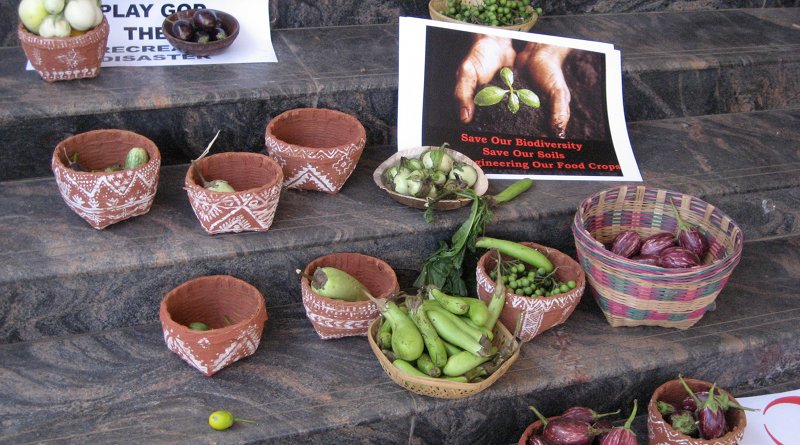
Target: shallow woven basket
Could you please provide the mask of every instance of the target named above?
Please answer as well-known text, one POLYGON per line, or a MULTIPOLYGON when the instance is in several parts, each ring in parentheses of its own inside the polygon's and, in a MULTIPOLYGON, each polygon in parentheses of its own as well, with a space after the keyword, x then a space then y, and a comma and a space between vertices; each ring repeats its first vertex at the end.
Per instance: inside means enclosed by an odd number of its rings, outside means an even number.
MULTIPOLYGON (((657 408, 657 402, 662 401, 670 403, 679 403, 687 397, 688 393, 678 380, 670 380, 657 388, 651 397, 648 406, 648 417, 647 421, 649 445, 736 445, 742 440, 746 424, 746 415, 743 410, 735 409, 729 409, 726 413, 726 421, 730 431, 720 438, 708 440, 693 438, 676 431, 664 420, 657 408)), ((711 389, 712 384, 706 381, 683 378, 694 393, 711 389)), ((734 402, 738 403, 731 394, 715 386, 715 394, 724 393, 734 402)))
MULTIPOLYGON (((393 166, 401 164, 402 158, 417 159, 428 150, 438 148, 431 146, 421 146, 399 151, 392 155, 379 165, 373 173, 373 180, 378 187, 386 192, 397 202, 418 209, 427 209, 427 199, 404 195, 391 190, 385 181, 385 172, 393 166)), ((488 181, 482 169, 466 155, 446 147, 445 152, 451 156, 455 161, 470 165, 474 168, 477 174, 476 182, 472 187, 478 197, 485 194, 488 188, 488 181)), ((463 207, 472 203, 472 199, 464 197, 454 197, 456 198, 439 200, 434 205, 435 210, 451 210, 463 207)))
POLYGON ((311 108, 302 108, 287 111, 273 118, 266 127, 265 142, 267 151, 282 166, 284 174, 284 186, 290 188, 320 191, 333 194, 338 192, 352 173, 363 151, 366 141, 366 133, 362 124, 354 116, 335 110, 311 108))
POLYGON ((194 164, 206 181, 225 180, 237 191, 229 193, 211 191, 202 187, 201 181, 194 168, 190 167, 186 174, 184 184, 192 207, 203 229, 210 234, 250 231, 266 231, 271 227, 280 197, 283 176, 280 166, 271 158, 262 154, 245 152, 225 152, 202 158, 194 164))
POLYGON ((237 360, 253 354, 259 346, 265 322, 268 318, 263 295, 254 287, 245 281, 226 275, 216 275, 199 277, 184 283, 167 293, 160 305, 159 317, 161 322, 165 341, 168 348, 205 375, 210 376, 237 360), (203 322, 212 329, 207 331, 195 331, 187 326, 194 322, 203 322))
POLYGON ((318 335, 324 340, 352 336, 363 336, 367 334, 371 322, 381 315, 373 301, 363 301, 349 302, 320 296, 313 291, 307 276, 312 276, 317 267, 334 267, 348 273, 365 286, 374 297, 387 299, 400 289, 394 270, 385 262, 377 258, 357 253, 335 253, 317 258, 308 264, 303 272, 305 276, 301 276, 301 284, 302 300, 308 317, 318 335))
POLYGON ((734 221, 719 209, 695 197, 677 192, 641 186, 622 186, 600 192, 585 199, 580 205, 573 221, 573 230, 579 261, 585 271, 595 298, 611 326, 628 326, 651 325, 685 329, 695 324, 703 315, 725 285, 732 271, 740 260, 744 235, 734 221), (661 232, 676 233, 677 223, 669 200, 673 200, 683 219, 699 228, 707 238, 710 248, 701 266, 682 269, 669 269, 640 263, 614 254, 604 247, 622 230, 636 230, 643 238, 661 232))
POLYGON ((97 230, 129 218, 147 213, 151 208, 157 189, 161 160, 160 152, 154 142, 143 136, 129 131, 113 129, 105 129, 86 132, 71 136, 59 142, 52 155, 51 164, 60 193, 67 206, 97 230), (114 165, 123 165, 128 152, 133 147, 145 148, 150 160, 145 164, 133 169, 113 172, 92 172, 91 170, 101 170, 114 165), (69 167, 68 160, 76 154, 78 162, 91 171, 78 171, 69 167))
MULTIPOLYGON (((538 250, 550 259, 556 268, 556 276, 558 280, 565 283, 571 280, 576 281, 576 287, 564 293, 547 297, 539 297, 520 295, 507 291, 504 307, 501 313, 500 320, 509 331, 516 330, 518 320, 520 320, 520 330, 517 337, 525 343, 541 333, 564 322, 572 313, 578 304, 584 291, 586 282, 584 272, 576 261, 567 255, 555 249, 530 242, 520 243, 538 250)), ((480 257, 476 270, 477 292, 479 297, 488 304, 492 299, 496 284, 489 276, 488 272, 495 268, 497 259, 495 251, 489 251, 480 257)), ((503 256, 504 260, 510 258, 503 256)))
POLYGON ((493 373, 480 383, 460 383, 443 379, 413 376, 401 371, 393 365, 381 350, 377 343, 378 330, 382 317, 378 317, 371 323, 368 338, 371 349, 378 359, 381 366, 387 374, 394 382, 412 392, 430 397, 446 399, 459 399, 471 396, 484 390, 496 382, 511 366, 519 356, 519 348, 511 333, 500 323, 496 323, 493 331, 495 336, 492 344, 499 345, 509 341, 515 341, 515 352, 493 373))
MULTIPOLYGON (((447 0, 431 0, 429 3, 429 13, 432 20, 454 23, 468 24, 468 22, 460 21, 446 16, 440 11, 444 11, 447 7, 447 0)), ((534 11, 532 17, 527 21, 521 24, 504 26, 493 26, 492 28, 504 29, 518 31, 529 31, 535 24, 539 17, 537 13, 534 11)))
POLYGON ((21 22, 18 26, 18 39, 30 63, 44 80, 51 82, 95 77, 99 75, 102 59, 105 54, 110 27, 105 16, 100 25, 80 36, 59 38, 59 37, 44 38, 28 31, 21 22))

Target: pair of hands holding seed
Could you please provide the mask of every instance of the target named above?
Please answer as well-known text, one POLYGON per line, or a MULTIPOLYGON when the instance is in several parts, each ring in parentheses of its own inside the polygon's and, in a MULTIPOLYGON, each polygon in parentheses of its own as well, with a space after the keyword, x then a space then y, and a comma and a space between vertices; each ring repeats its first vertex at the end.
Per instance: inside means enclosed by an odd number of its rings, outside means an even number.
POLYGON ((461 63, 456 74, 456 84, 454 94, 459 106, 459 118, 464 124, 472 122, 475 111, 473 99, 478 86, 489 83, 501 68, 513 65, 517 71, 527 74, 534 86, 546 96, 551 104, 549 122, 552 134, 563 139, 566 135, 566 129, 570 116, 570 105, 571 96, 562 71, 562 65, 571 48, 529 42, 519 53, 514 49, 510 38, 485 35, 477 35, 467 55, 461 63))

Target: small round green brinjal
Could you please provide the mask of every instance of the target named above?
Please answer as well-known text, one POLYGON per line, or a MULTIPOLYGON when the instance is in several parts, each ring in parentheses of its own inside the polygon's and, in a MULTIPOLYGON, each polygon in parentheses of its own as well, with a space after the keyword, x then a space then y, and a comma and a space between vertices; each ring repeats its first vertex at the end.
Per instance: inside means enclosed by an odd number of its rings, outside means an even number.
POLYGON ((368 299, 367 295, 369 292, 367 288, 355 278, 349 274, 339 269, 332 267, 319 267, 314 272, 311 282, 311 288, 317 294, 324 297, 347 301, 364 301, 368 299))
POLYGON ((145 164, 149 161, 149 156, 146 150, 140 147, 132 147, 128 152, 126 158, 124 162, 124 169, 129 170, 145 164))

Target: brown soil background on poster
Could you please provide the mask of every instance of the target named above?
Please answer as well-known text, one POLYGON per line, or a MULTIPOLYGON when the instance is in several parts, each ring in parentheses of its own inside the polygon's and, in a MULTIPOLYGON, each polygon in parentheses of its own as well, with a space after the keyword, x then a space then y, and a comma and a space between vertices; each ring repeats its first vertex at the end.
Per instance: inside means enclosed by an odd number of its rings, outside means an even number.
MULTIPOLYGON (((571 93, 570 112, 571 114, 566 133, 566 139, 607 140, 605 102, 605 80, 602 74, 602 54, 578 50, 574 50, 565 60, 563 67, 564 76, 571 93)), ((549 117, 550 103, 542 92, 530 87, 527 77, 514 69, 514 89, 528 88, 540 96, 541 108, 533 108, 521 103, 519 111, 515 114, 510 112, 507 107, 507 95, 500 104, 486 107, 477 107, 473 120, 468 126, 469 130, 489 133, 531 135, 542 137, 555 137, 549 129, 549 117)), ((498 74, 490 84, 506 89, 498 74)))

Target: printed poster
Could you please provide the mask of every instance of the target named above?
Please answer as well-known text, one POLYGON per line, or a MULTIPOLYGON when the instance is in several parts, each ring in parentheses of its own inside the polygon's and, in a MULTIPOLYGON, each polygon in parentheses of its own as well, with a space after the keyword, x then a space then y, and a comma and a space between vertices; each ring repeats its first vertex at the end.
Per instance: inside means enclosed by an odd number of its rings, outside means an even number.
POLYGON ((439 146, 444 142, 473 159, 491 179, 512 179, 522 177, 550 180, 599 180, 642 181, 629 141, 622 104, 621 53, 610 44, 412 18, 400 18, 398 145, 400 150, 422 145, 439 146))
POLYGON ((781 393, 758 396, 737 398, 740 404, 746 407, 754 409, 756 411, 746 411, 747 425, 740 445, 787 445, 800 443, 800 398, 800 389, 781 393))
MULTIPOLYGON (((271 40, 268 2, 261 0, 203 0, 191 2, 176 2, 160 0, 142 1, 120 0, 103 0, 101 7, 110 26, 110 30, 106 52, 101 67, 128 66, 208 65, 213 64, 278 62, 271 40), (182 53, 172 47, 163 35, 162 25, 166 17, 175 12, 197 8, 208 8, 226 12, 239 20, 240 32, 233 44, 221 52, 207 56, 196 56, 182 53)), ((32 70, 32 66, 28 62, 27 69, 32 70)))

